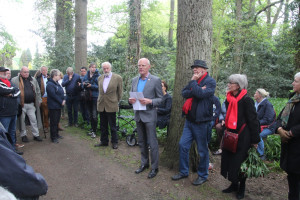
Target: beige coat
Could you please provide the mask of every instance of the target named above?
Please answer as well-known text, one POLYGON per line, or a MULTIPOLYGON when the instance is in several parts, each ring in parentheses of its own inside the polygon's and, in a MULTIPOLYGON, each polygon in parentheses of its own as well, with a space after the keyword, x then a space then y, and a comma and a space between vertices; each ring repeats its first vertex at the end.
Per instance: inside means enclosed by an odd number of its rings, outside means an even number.
POLYGON ((103 86, 104 75, 102 75, 98 78, 98 82, 99 94, 97 102, 97 111, 102 113, 105 109, 106 112, 118 112, 119 108, 118 104, 122 97, 123 91, 123 83, 122 78, 121 76, 114 73, 112 73, 112 76, 107 88, 106 93, 104 93, 103 86))

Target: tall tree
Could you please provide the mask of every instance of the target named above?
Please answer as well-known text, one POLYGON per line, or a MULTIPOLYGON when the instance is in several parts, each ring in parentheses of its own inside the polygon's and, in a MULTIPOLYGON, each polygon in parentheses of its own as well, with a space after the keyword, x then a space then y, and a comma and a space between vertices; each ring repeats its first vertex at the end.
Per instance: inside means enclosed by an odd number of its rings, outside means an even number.
POLYGON ((127 63, 127 67, 125 73, 124 83, 125 85, 125 89, 128 89, 131 83, 130 82, 132 75, 131 77, 132 72, 136 71, 135 66, 137 65, 137 61, 139 60, 141 52, 141 0, 130 0, 128 1, 129 11, 129 33, 128 44, 127 63))
MULTIPOLYGON (((162 155, 163 164, 171 168, 178 167, 178 143, 182 133, 184 122, 184 118, 181 117, 182 113, 181 105, 185 102, 181 95, 181 90, 188 82, 192 76, 192 71, 190 67, 192 64, 194 59, 199 59, 206 60, 209 66, 211 66, 212 36, 212 1, 202 0, 191 0, 189 1, 178 1, 178 14, 177 37, 177 54, 176 67, 175 82, 173 100, 173 108, 172 108, 170 124, 167 139, 168 143, 162 155)), ((194 153, 193 156, 191 154, 192 161, 198 160, 197 159, 194 153)), ((192 168, 195 168, 196 162, 192 162, 192 168)), ((191 149, 195 152, 195 147, 191 149)))
POLYGON ((29 64, 32 60, 32 56, 30 50, 28 49, 23 51, 22 52, 20 59, 19 64, 20 67, 25 66, 29 66, 29 64))
POLYGON ((76 0, 75 3, 75 68, 77 72, 79 72, 81 67, 83 66, 87 66, 87 0, 76 0))
POLYGON ((171 0, 170 3, 170 25, 169 30, 168 41, 169 47, 173 47, 173 38, 174 22, 174 14, 175 4, 175 0, 171 0))
POLYGON ((0 23, 0 66, 8 66, 12 67, 12 60, 16 53, 15 53, 17 49, 16 44, 12 36, 12 35, 7 32, 6 33, 5 27, 3 27, 0 23))

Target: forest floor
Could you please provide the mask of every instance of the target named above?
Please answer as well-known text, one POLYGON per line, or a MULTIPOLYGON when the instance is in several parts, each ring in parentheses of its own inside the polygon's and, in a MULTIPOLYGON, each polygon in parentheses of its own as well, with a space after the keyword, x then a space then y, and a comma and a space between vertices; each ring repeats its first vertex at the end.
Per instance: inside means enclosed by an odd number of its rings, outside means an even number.
MULTIPOLYGON (((231 184, 220 175, 220 156, 214 156, 214 167, 211 171, 207 182, 200 186, 194 186, 190 183, 197 177, 197 173, 191 173, 188 178, 177 181, 172 181, 171 176, 178 172, 160 166, 158 175, 152 179, 147 178, 149 170, 140 174, 135 174, 134 171, 139 167, 140 153, 138 146, 132 147, 128 146, 125 141, 120 141, 118 150, 113 150, 110 146, 106 147, 96 148, 93 145, 99 142, 99 137, 92 139, 86 135, 86 131, 79 128, 71 127, 60 133, 64 138, 57 144, 51 143, 48 134, 46 139, 42 142, 33 141, 30 132, 28 134, 30 141, 22 148, 26 162, 34 168, 36 172, 41 173, 45 178, 48 184, 48 193, 40 198, 43 200, 66 200, 96 200, 101 199, 131 200, 135 199, 140 200, 168 200, 174 199, 179 200, 214 199, 235 199, 235 193, 229 194, 224 194, 220 191, 231 184)), ((248 179, 246 185, 245 200, 253 199, 287 199, 288 187, 285 173, 272 173, 263 178, 248 179)), ((160 152, 164 150, 160 145, 160 152)))

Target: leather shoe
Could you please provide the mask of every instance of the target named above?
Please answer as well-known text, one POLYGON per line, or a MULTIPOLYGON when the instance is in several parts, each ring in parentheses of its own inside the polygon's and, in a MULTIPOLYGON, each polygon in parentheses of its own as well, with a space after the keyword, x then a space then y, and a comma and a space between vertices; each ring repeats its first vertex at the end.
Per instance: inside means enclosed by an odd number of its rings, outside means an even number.
POLYGON ((201 185, 208 180, 201 177, 198 177, 195 181, 194 180, 192 184, 198 186, 196 185, 201 185))
POLYGON ((141 167, 139 168, 134 172, 137 174, 138 174, 144 171, 144 170, 149 168, 149 165, 141 165, 143 166, 139 166, 141 167))
POLYGON ((41 136, 38 136, 33 138, 35 141, 40 141, 38 142, 44 141, 39 137, 41 136))
POLYGON ((118 149, 118 144, 117 143, 113 143, 112 146, 113 149, 118 149))
POLYGON ((178 174, 177 174, 171 177, 173 181, 174 179, 175 181, 178 180, 185 178, 189 177, 187 176, 189 175, 184 175, 180 173, 178 174))
POLYGON ((108 144, 105 144, 101 142, 99 143, 94 145, 94 147, 108 146, 108 144))
POLYGON ((58 143, 60 142, 56 139, 54 139, 53 138, 52 143, 58 143))
POLYGON ((28 143, 29 141, 26 135, 22 137, 22 142, 24 143, 28 143))
POLYGON ((148 177, 149 179, 154 178, 157 174, 159 170, 158 171, 158 167, 157 169, 153 169, 149 172, 148 177))

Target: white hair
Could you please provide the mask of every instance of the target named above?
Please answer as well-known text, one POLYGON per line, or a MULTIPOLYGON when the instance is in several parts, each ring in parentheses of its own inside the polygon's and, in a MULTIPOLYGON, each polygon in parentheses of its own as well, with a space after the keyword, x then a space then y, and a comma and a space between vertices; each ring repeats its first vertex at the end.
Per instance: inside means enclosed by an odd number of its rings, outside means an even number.
POLYGON ((263 98, 269 97, 269 91, 268 93, 265 89, 261 88, 258 88, 257 91, 263 98))
POLYGON ((72 67, 68 67, 66 70, 66 73, 73 73, 73 68, 72 67))
POLYGON ((245 89, 247 89, 248 85, 247 76, 243 74, 234 74, 230 75, 228 79, 229 79, 230 82, 233 82, 238 84, 240 88, 240 90, 245 89))
POLYGON ((112 66, 111 63, 107 62, 103 62, 101 65, 103 69, 104 64, 105 65, 109 65, 109 66, 111 70, 112 66))
POLYGON ((299 72, 295 74, 294 78, 300 78, 300 72, 299 72))
POLYGON ((0 186, 0 199, 3 200, 17 200, 14 195, 4 188, 0 186))

